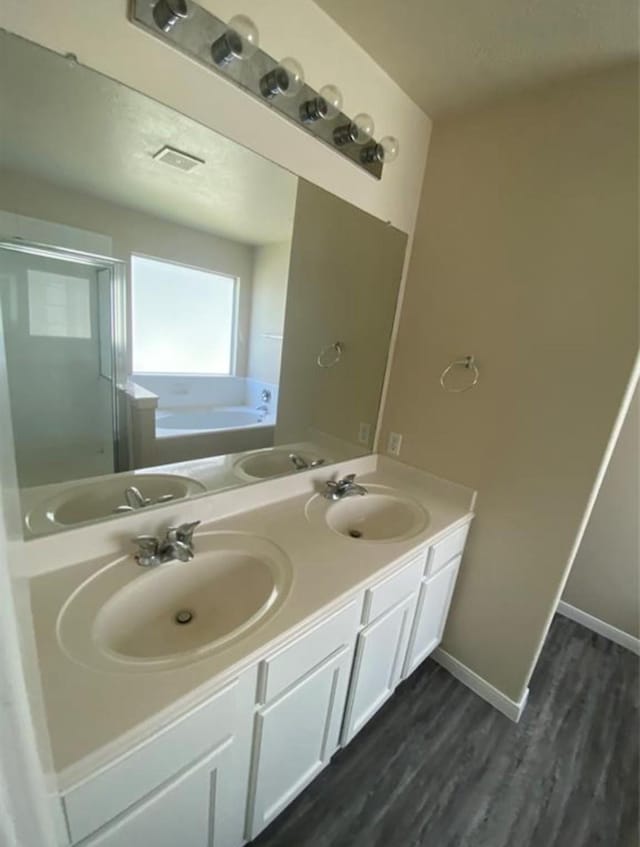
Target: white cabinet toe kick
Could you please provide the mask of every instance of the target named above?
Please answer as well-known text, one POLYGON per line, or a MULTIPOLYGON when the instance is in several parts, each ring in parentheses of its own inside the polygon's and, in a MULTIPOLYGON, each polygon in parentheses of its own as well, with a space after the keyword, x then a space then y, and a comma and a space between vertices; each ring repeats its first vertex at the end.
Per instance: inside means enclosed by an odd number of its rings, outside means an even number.
POLYGON ((398 684, 418 667, 441 642, 469 527, 469 522, 447 533, 429 547, 418 548, 391 572, 303 633, 270 654, 190 712, 66 792, 61 797, 68 830, 67 844, 85 847, 237 847, 256 837, 328 764, 339 746, 348 744, 394 692, 398 684))

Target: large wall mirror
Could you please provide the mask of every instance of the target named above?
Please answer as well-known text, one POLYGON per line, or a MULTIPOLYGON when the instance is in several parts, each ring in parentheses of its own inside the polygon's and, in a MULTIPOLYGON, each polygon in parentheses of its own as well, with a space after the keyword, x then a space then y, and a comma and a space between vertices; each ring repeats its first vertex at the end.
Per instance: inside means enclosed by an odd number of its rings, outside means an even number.
POLYGON ((67 58, 0 31, 0 301, 3 354, 6 358, 13 439, 26 538, 54 532, 176 499, 262 480, 367 453, 372 448, 407 236, 182 115, 67 58))

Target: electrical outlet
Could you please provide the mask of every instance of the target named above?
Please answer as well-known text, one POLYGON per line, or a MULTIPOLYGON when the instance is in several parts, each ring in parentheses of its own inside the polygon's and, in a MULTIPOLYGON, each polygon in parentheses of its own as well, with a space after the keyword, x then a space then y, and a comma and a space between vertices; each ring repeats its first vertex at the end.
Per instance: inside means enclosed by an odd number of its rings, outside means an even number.
POLYGON ((370 441, 371 429, 371 425, 365 422, 361 422, 359 426, 358 442, 364 445, 369 446, 370 441))
POLYGON ((400 454, 402 442, 402 435, 398 433, 391 432, 389 435, 387 449, 388 453, 394 456, 399 456, 400 454))

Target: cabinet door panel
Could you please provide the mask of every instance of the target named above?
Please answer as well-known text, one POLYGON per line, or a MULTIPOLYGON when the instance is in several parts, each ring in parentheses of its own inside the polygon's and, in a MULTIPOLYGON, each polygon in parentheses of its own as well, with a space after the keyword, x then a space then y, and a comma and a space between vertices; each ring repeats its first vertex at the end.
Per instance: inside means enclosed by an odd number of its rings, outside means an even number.
POLYGON ((238 847, 241 841, 233 836, 226 825, 224 805, 226 792, 222 788, 233 742, 230 739, 201 761, 174 780, 120 815, 92 837, 81 842, 82 847, 142 847, 147 844, 156 847, 238 847))
POLYGON ((403 677, 409 674, 434 650, 441 640, 459 568, 461 557, 458 557, 434 576, 423 581, 420 591, 415 617, 408 648, 403 677))
POLYGON ((275 700, 258 711, 256 718, 256 735, 254 745, 254 768, 250 795, 249 838, 253 838, 294 799, 327 764, 337 747, 339 729, 344 707, 352 649, 346 645, 297 681, 275 700))
POLYGON ((399 681, 406 652, 417 594, 410 595, 364 629, 358 637, 356 654, 342 736, 342 744, 348 743, 394 691, 399 681))
POLYGON ((63 797, 73 843, 76 843, 110 822, 137 802, 142 802, 195 762, 209 749, 215 749, 231 736, 235 737, 244 722, 250 725, 253 707, 251 685, 255 685, 254 678, 235 679, 208 700, 131 749, 128 753, 68 791, 63 797))

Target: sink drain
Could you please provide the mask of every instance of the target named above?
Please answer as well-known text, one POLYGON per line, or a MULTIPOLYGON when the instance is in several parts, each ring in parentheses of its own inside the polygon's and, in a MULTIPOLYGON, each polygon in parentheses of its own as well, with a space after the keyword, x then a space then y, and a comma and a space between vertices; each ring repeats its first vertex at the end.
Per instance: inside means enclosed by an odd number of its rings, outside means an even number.
POLYGON ((183 625, 187 624, 191 622, 193 618, 193 613, 189 610, 179 610, 175 615, 174 619, 177 624, 183 625))
POLYGON ((353 538, 357 539, 361 538, 363 534, 360 530, 354 529, 350 529, 348 532, 349 536, 353 538))

